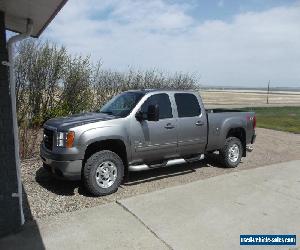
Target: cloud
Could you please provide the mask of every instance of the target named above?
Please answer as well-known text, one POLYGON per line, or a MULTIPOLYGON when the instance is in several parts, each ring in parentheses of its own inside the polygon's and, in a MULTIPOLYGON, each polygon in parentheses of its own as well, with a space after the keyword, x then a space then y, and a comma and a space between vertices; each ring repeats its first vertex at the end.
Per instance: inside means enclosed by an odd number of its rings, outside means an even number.
POLYGON ((195 6, 191 4, 159 0, 145 1, 126 0, 118 1, 114 0, 88 1, 73 0, 68 3, 43 36, 65 45, 71 53, 80 54, 90 54, 93 60, 103 59, 104 67, 120 70, 125 70, 129 67, 134 67, 139 69, 156 68, 168 71, 178 71, 198 73, 203 84, 253 86, 264 84, 271 80, 274 85, 289 86, 300 86, 300 4, 273 8, 262 12, 245 12, 235 15, 229 23, 218 19, 214 20, 199 21, 196 16, 189 15, 195 6))
POLYGON ((219 8, 220 7, 223 7, 224 5, 224 0, 219 0, 217 4, 219 8))

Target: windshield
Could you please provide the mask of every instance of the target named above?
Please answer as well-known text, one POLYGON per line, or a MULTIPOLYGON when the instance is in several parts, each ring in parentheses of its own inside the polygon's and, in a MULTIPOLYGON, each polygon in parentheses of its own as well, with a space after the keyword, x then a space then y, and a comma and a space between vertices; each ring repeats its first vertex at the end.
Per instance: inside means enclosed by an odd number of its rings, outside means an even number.
POLYGON ((101 108, 99 112, 121 117, 126 117, 133 109, 139 101, 144 95, 144 93, 140 92, 126 92, 118 95, 113 98, 109 101, 101 108))

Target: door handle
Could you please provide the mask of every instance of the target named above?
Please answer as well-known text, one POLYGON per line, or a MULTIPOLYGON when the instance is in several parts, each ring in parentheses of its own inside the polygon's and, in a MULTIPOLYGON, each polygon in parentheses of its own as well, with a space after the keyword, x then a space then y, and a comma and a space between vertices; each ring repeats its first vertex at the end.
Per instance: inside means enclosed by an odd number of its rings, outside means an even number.
POLYGON ((167 123, 165 127, 167 129, 173 129, 175 126, 170 123, 167 123))
POLYGON ((196 126, 203 126, 204 124, 205 123, 201 121, 197 121, 196 124, 196 126))

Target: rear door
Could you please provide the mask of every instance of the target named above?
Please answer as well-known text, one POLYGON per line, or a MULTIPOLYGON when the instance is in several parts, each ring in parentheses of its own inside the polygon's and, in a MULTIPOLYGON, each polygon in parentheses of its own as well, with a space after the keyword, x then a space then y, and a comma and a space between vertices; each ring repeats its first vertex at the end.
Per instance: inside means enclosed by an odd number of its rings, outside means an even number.
POLYGON ((159 105, 159 121, 149 121, 145 120, 141 121, 134 120, 131 129, 132 139, 135 152, 133 162, 142 162, 151 163, 165 159, 168 159, 176 156, 177 152, 177 137, 176 118, 174 118, 173 111, 170 100, 169 95, 165 93, 160 93, 152 95, 145 100, 140 109, 143 113, 147 113, 148 107, 150 105, 159 105))
POLYGON ((207 139, 207 119, 205 113, 205 109, 201 110, 202 105, 201 101, 195 94, 191 93, 175 93, 174 97, 177 109, 177 113, 178 117, 177 120, 178 142, 178 151, 181 156, 191 156, 195 154, 199 154, 204 152, 206 147, 207 139))

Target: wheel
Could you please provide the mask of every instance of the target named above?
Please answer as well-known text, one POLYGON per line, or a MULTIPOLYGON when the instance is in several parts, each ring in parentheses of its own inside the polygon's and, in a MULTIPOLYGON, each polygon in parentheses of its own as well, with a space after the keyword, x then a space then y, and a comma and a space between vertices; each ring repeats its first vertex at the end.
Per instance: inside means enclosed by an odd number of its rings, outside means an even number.
POLYGON ((88 158, 85 164, 83 171, 83 179, 84 185, 88 192, 96 196, 101 196, 110 194, 116 192, 118 188, 122 181, 124 174, 124 165, 122 159, 115 153, 111 151, 107 150, 103 150, 95 153, 88 158))
POLYGON ((234 137, 230 137, 226 139, 224 146, 220 151, 220 154, 222 161, 226 167, 231 168, 237 167, 241 160, 243 153, 243 149, 241 141, 238 138, 234 137))

